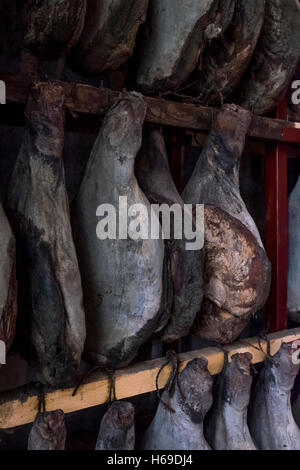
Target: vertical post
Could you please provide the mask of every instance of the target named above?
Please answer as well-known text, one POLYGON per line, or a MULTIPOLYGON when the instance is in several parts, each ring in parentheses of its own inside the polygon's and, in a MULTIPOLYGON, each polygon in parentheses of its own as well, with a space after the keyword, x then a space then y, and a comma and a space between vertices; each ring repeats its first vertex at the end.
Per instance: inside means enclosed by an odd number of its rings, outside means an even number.
POLYGON ((174 181, 174 182, 179 193, 181 194, 183 187, 182 189, 183 179, 183 173, 184 151, 184 147, 182 146, 172 145, 171 167, 171 171, 174 181))
MULTIPOLYGON (((270 333, 282 330, 287 327, 287 283, 288 261, 288 197, 287 174, 287 157, 288 153, 285 144, 280 143, 276 144, 270 143, 267 147, 267 152, 265 160, 265 173, 266 207, 267 211, 266 218, 266 250, 272 265, 272 280, 270 296, 266 307, 266 311, 270 333)), ((287 119, 287 104, 286 99, 278 105, 277 112, 277 118, 283 119, 287 119)))

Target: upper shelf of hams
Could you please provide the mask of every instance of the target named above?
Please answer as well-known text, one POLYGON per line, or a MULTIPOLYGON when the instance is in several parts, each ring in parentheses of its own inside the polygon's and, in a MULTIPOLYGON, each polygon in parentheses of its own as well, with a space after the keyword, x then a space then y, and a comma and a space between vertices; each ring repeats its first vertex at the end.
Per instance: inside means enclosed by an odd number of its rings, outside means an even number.
MULTIPOLYGON (((255 113, 247 135, 254 138, 295 142, 298 138, 298 126, 293 122, 281 122, 259 117, 269 113, 286 92, 296 69, 300 53, 300 25, 298 0, 257 0, 250 2, 246 0, 174 1, 104 0, 100 2, 93 0, 60 1, 38 2, 27 0, 19 10, 17 2, 2 2, 2 54, 11 68, 0 66, 0 79, 6 82, 8 102, 26 103, 31 82, 62 79, 66 99, 66 107, 71 113, 104 114, 124 88, 144 93, 147 106, 146 123, 205 131, 210 129, 214 113, 225 102, 234 102, 255 113), (32 55, 24 53, 25 47, 32 55)), ((290 115, 296 121, 298 116, 292 108, 290 115)))

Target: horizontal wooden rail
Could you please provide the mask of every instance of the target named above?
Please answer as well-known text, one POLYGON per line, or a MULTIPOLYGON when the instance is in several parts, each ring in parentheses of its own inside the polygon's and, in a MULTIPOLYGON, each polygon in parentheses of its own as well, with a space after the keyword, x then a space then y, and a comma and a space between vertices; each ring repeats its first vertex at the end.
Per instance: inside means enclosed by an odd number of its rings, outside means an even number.
MULTIPOLYGON (((66 414, 105 403, 108 397, 108 378, 102 373, 95 373, 89 379, 87 383, 82 384, 76 395, 72 397, 72 388, 49 391, 46 395, 46 409, 49 411, 61 408, 66 414)), ((135 364, 126 368, 116 371, 115 377, 116 395, 119 400, 150 392, 155 390, 156 375, 165 361, 164 357, 142 363, 135 364)), ((6 392, 0 395, 0 429, 8 429, 29 423, 34 420, 38 406, 38 396, 35 389, 31 386, 10 392, 6 392)), ((218 374, 222 370, 224 362, 224 352, 217 348, 204 348, 204 349, 183 353, 179 355, 181 370, 191 360, 198 357, 207 357, 209 370, 212 375, 218 374)), ((253 364, 263 362, 267 348, 266 342, 257 338, 252 338, 247 340, 242 340, 224 348, 229 354, 229 360, 235 353, 251 352, 253 357, 253 364)), ((271 347, 271 354, 276 354, 282 342, 292 342, 300 339, 300 328, 288 330, 268 335, 271 347)), ((170 367, 168 366, 162 371, 159 382, 159 387, 164 388, 170 373, 170 367)))
MULTIPOLYGON (((177 102, 159 98, 145 97, 148 107, 146 118, 146 123, 161 126, 167 126, 200 131, 209 131, 214 115, 219 109, 197 105, 177 102)), ((120 97, 120 92, 104 88, 98 88, 83 84, 64 82, 59 82, 63 87, 65 91, 67 108, 73 116, 80 113, 99 116, 103 116, 105 112, 120 97)), ((267 118, 258 116, 253 116, 252 124, 249 131, 248 136, 256 139, 286 142, 291 142, 291 133, 285 129, 293 129, 293 143, 296 135, 300 137, 300 124, 283 120, 267 118)), ((0 71, 0 80, 3 80, 6 84, 7 103, 26 103, 31 84, 29 77, 2 71, 0 71)))

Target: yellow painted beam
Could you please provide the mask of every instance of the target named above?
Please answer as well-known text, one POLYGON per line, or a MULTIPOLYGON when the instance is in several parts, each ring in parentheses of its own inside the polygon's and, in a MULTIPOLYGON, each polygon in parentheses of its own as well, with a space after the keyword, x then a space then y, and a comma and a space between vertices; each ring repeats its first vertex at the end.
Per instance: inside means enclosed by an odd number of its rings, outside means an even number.
MULTIPOLYGON (((50 391, 46 394, 46 407, 47 411, 62 409, 66 414, 105 403, 108 397, 108 380, 106 375, 95 372, 89 379, 87 383, 82 384, 76 395, 72 397, 73 389, 62 389, 50 391)), ((150 392, 155 390, 156 375, 165 361, 163 358, 135 364, 115 372, 116 393, 117 399, 124 399, 150 392)), ((38 398, 36 391, 23 388, 9 392, 0 395, 0 429, 8 429, 29 423, 33 421, 37 412, 38 398)), ((207 357, 209 370, 212 375, 218 374, 222 370, 224 362, 224 352, 217 348, 205 348, 203 349, 179 354, 180 368, 184 368, 186 364, 194 358, 207 357)), ((266 342, 257 338, 245 339, 224 348, 229 354, 229 358, 236 353, 251 352, 253 357, 253 364, 258 363, 264 360, 267 347, 266 342)), ((283 342, 292 342, 300 339, 300 328, 296 328, 268 335, 271 346, 271 355, 275 354, 283 342)), ((167 382, 171 367, 166 367, 161 374, 158 387, 163 388, 167 382)))

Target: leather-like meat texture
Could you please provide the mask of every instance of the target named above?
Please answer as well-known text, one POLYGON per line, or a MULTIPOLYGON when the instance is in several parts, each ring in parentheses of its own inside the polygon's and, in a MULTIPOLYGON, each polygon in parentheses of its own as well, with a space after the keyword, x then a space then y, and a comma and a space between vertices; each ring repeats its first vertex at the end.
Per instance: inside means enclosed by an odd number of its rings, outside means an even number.
POLYGON ((17 267, 20 290, 18 333, 18 342, 22 350, 39 370, 40 380, 54 386, 64 385, 73 379, 79 366, 85 338, 85 316, 83 308, 81 280, 71 229, 69 208, 65 184, 63 161, 62 157, 64 137, 64 96, 62 87, 56 84, 37 84, 32 88, 26 111, 26 126, 22 143, 8 188, 7 201, 8 215, 12 224, 17 241, 18 261, 17 267))
MULTIPOLYGON (((196 315, 200 309, 202 298, 202 278, 203 250, 191 251, 186 250, 186 240, 174 240, 173 224, 170 232, 171 238, 167 245, 166 254, 169 268, 168 275, 164 283, 164 289, 167 293, 167 302, 161 307, 163 315, 159 336, 164 342, 171 342, 188 334, 196 315)), ((165 144, 163 136, 158 130, 152 129, 144 132, 142 149, 139 153, 136 164, 136 173, 140 186, 152 204, 165 204, 171 207, 176 203, 182 214, 184 205, 171 176, 165 144)))
POLYGON ((151 0, 149 6, 149 13, 142 37, 139 58, 139 65, 136 80, 138 87, 148 94, 165 91, 175 90, 186 81, 197 65, 200 56, 203 50, 205 40, 219 36, 230 22, 233 14, 235 0, 207 0, 203 1, 193 0, 151 0))
MULTIPOLYGON (((134 93, 123 95, 106 115, 102 128, 92 151, 80 189, 74 204, 73 217, 75 240, 83 279, 84 297, 87 319, 87 337, 85 352, 88 359, 97 364, 117 368, 128 364, 134 359, 140 346, 155 332, 161 315, 160 310, 162 294, 162 282, 164 255, 164 240, 135 239, 130 236, 130 226, 124 228, 129 232, 128 238, 119 237, 117 231, 115 239, 102 237, 98 238, 96 231, 101 220, 96 215, 97 207, 102 204, 111 204, 118 212, 120 196, 126 199, 128 209, 135 204, 142 204, 150 221, 150 204, 139 186, 134 173, 135 159, 142 142, 142 132, 146 109, 146 104, 140 96, 134 93)), ((132 217, 128 216, 128 222, 132 224, 132 217)))
POLYGON ((291 391, 293 388, 296 377, 299 371, 298 359, 295 355, 298 355, 299 351, 295 350, 292 344, 283 343, 279 351, 273 356, 271 360, 267 358, 261 371, 251 399, 249 411, 249 427, 252 437, 259 449, 264 450, 300 450, 300 431, 293 417, 291 403, 291 391))
POLYGON ((16 245, 15 238, 13 234, 8 220, 0 202, 0 340, 4 342, 7 352, 11 345, 15 335, 17 315, 17 291, 16 266, 16 245))
POLYGON ((205 431, 205 435, 209 443, 214 450, 256 450, 256 447, 251 437, 247 422, 247 415, 252 383, 251 369, 250 368, 252 357, 251 353, 243 353, 232 356, 231 361, 226 363, 214 386, 214 402, 206 420, 205 431))
POLYGON ((95 450, 134 450, 135 446, 135 407, 129 402, 118 401, 113 403, 105 414, 101 421, 100 428, 95 450))
POLYGON ((86 11, 86 0, 24 0, 21 14, 24 33, 24 43, 36 56, 42 60, 56 60, 65 52, 72 48, 78 41, 83 29, 86 11))
POLYGON ((205 226, 204 230, 205 236, 205 257, 203 275, 203 299, 201 309, 196 318, 193 328, 193 333, 204 339, 223 344, 232 343, 241 333, 248 323, 251 316, 264 306, 269 290, 270 279, 269 274, 269 267, 266 261, 264 250, 258 244, 252 233, 239 221, 217 207, 205 205, 205 226))
POLYGON ((265 114, 271 111, 284 95, 288 87, 296 69, 300 56, 300 6, 298 0, 266 0, 265 18, 262 32, 250 65, 248 70, 245 76, 242 80, 240 88, 237 94, 237 102, 242 106, 252 111, 256 114, 265 114))
POLYGON ((39 413, 36 417, 30 432, 28 440, 28 450, 65 450, 66 432, 65 416, 62 410, 57 410, 51 412, 39 413))
POLYGON ((207 360, 204 358, 198 358, 188 363, 184 370, 179 374, 177 383, 175 382, 170 392, 166 390, 162 396, 162 400, 176 413, 174 413, 161 402, 159 404, 154 419, 145 434, 142 443, 142 449, 147 450, 211 450, 204 436, 203 429, 203 422, 207 413, 211 407, 213 402, 212 391, 213 380, 207 368, 207 360))
POLYGON ((136 36, 140 26, 145 20, 148 7, 148 0, 87 0, 87 11, 85 24, 83 32, 73 57, 73 63, 75 68, 82 73, 91 74, 99 74, 106 70, 114 70, 119 68, 123 64, 132 56, 136 40, 136 36))
POLYGON ((253 55, 263 25, 265 6, 265 0, 237 0, 235 6, 235 10, 232 22, 221 37, 214 39, 208 44, 203 53, 199 68, 191 78, 191 82, 196 83, 193 88, 193 92, 202 103, 212 105, 219 104, 221 98, 226 99, 234 92, 253 55))
POLYGON ((297 184, 289 198, 289 256, 288 279, 288 314, 290 319, 300 324, 300 176, 297 183, 297 184))

